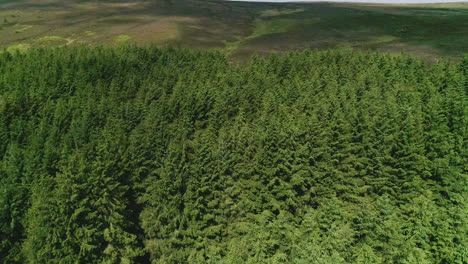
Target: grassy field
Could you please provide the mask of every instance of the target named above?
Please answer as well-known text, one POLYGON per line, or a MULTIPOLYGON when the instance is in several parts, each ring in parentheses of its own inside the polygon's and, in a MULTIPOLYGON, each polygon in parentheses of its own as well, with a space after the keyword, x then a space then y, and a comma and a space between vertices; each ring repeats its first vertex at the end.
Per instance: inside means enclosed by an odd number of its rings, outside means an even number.
POLYGON ((265 54, 307 48, 331 48, 335 47, 369 49, 390 52, 405 52, 430 60, 437 60, 443 58, 456 58, 468 52, 468 4, 440 4, 419 6, 415 5, 397 6, 391 5, 304 3, 285 3, 281 4, 263 3, 227 2, 219 0, 166 0, 116 1, 52 0, 38 1, 0 0, 0 47, 12 50, 24 50, 34 47, 89 44, 101 44, 120 45, 124 43, 171 45, 200 48, 214 48, 230 54, 235 59, 244 59, 255 53, 265 54))

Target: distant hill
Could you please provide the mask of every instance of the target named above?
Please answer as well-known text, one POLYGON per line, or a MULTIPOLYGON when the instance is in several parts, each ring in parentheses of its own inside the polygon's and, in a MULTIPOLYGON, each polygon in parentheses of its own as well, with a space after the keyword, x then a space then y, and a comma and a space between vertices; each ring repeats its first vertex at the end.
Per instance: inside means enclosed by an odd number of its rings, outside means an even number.
POLYGON ((466 31, 468 27, 468 3, 460 3, 414 6, 394 6, 340 3, 255 3, 206 0, 110 1, 60 1, 56 0, 42 1, 3 1, 0 8, 0 47, 24 50, 33 47, 91 45, 117 45, 128 43, 167 45, 218 50, 237 60, 246 60, 254 53, 266 54, 307 48, 322 49, 335 48, 373 50, 395 53, 406 52, 431 61, 448 58, 455 59, 468 52, 468 35, 466 31))

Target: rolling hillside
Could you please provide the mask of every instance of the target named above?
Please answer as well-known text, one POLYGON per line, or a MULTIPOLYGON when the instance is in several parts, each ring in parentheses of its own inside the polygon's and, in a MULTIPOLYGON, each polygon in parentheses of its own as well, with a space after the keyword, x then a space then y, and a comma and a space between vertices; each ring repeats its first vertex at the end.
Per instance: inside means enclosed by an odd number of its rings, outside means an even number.
POLYGON ((307 4, 284 4, 233 2, 217 0, 89 1, 60 1, 56 0, 40 1, 4 1, 0 5, 0 46, 12 50, 22 50, 35 47, 89 44, 94 45, 106 44, 117 45, 124 43, 171 45, 196 48, 206 48, 220 50, 234 58, 247 59, 253 52, 262 54, 307 48, 346 48, 369 49, 395 53, 406 52, 433 61, 443 58, 456 58, 468 51, 468 4, 460 3, 456 4, 413 6, 392 6, 361 4, 327 4, 323 3, 307 4))

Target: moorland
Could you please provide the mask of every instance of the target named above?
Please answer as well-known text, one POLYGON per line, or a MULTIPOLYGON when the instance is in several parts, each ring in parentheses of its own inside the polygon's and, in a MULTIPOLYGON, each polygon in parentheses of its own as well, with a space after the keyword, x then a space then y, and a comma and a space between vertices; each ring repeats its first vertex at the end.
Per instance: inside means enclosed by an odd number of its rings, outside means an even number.
POLYGON ((390 5, 335 3, 255 3, 212 0, 173 0, 101 1, 54 0, 42 1, 14 1, 2 0, 0 4, 0 46, 11 50, 50 46, 99 45, 114 45, 134 43, 142 45, 154 44, 220 50, 234 58, 245 60, 254 53, 265 54, 310 48, 314 49, 347 48, 368 49, 396 53, 404 52, 433 61, 443 58, 454 59, 467 52, 468 34, 468 3, 459 3, 424 5, 390 5))

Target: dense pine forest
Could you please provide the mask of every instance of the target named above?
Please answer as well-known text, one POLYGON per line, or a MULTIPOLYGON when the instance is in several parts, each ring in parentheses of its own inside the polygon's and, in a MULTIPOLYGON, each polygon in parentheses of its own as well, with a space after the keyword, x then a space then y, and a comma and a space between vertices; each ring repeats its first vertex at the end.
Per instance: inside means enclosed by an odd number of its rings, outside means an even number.
POLYGON ((456 63, 427 64, 411 57, 341 50, 292 52, 283 56, 253 57, 244 65, 232 65, 222 53, 166 48, 125 46, 116 48, 89 47, 33 49, 25 53, 0 53, 0 263, 7 263, 310 263, 420 263, 468 264, 467 151, 467 122, 468 58, 456 63))

